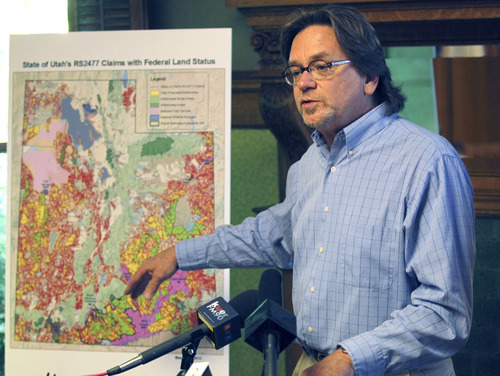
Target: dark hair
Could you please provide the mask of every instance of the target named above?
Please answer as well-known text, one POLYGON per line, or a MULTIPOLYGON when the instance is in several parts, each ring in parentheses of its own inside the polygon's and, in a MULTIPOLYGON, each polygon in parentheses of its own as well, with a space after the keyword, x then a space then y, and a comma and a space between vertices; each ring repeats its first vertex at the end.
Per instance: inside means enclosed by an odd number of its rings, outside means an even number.
POLYGON ((351 7, 335 5, 330 5, 319 9, 307 11, 301 10, 295 12, 290 20, 282 26, 280 33, 281 54, 285 64, 288 62, 292 43, 298 33, 311 25, 324 25, 332 27, 343 52, 361 72, 369 77, 379 76, 379 82, 375 94, 378 103, 387 102, 389 106, 388 115, 400 111, 404 108, 406 99, 399 88, 393 84, 390 71, 386 64, 383 49, 373 27, 359 11, 351 7))

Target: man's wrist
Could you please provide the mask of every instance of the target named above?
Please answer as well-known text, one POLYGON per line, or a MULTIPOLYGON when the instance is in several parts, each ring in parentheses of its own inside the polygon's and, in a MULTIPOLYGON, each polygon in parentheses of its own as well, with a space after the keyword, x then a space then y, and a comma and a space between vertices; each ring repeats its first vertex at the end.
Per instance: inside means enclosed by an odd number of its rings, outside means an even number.
POLYGON ((346 349, 341 345, 338 345, 337 348, 337 352, 342 355, 349 365, 353 374, 354 374, 354 368, 351 357, 350 356, 346 349))

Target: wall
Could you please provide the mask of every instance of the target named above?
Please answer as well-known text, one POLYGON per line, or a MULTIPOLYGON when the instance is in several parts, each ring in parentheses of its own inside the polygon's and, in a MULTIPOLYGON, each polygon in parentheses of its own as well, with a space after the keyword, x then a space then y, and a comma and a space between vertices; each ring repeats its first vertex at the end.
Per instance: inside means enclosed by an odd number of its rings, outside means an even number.
POLYGON ((473 324, 469 342, 453 359, 458 376, 473 376, 498 374, 498 369, 500 365, 500 317, 499 313, 500 301, 500 218, 476 218, 476 234, 477 256, 475 269, 474 282, 473 324))
MULTIPOLYGON (((249 129, 233 129, 231 136, 231 224, 239 224, 247 217, 256 215, 255 209, 275 204, 279 201, 277 141, 269 130, 249 129)), ((252 376, 261 374, 263 360, 262 354, 241 340, 230 344, 230 375, 252 376)), ((260 277, 264 269, 231 269, 230 274, 230 283, 231 297, 249 289, 258 289, 260 277)), ((280 356, 280 375, 284 375, 284 356, 280 356)))
POLYGON ((225 8, 225 0, 187 0, 183 1, 173 0, 148 0, 149 29, 156 29, 167 28, 172 29, 195 28, 232 28, 233 32, 233 70, 247 70, 258 69, 258 55, 254 53, 249 44, 250 37, 252 33, 252 29, 246 25, 245 17, 235 8, 225 8))

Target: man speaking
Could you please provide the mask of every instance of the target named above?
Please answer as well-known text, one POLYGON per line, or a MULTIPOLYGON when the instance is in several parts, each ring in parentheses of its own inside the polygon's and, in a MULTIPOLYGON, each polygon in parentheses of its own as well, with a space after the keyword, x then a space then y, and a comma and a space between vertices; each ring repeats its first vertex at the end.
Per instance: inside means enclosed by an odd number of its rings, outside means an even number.
POLYGON ((296 13, 281 29, 281 46, 285 67, 283 77, 292 87, 296 105, 305 123, 315 129, 312 135, 313 143, 303 156, 288 172, 286 197, 283 202, 236 226, 219 226, 213 234, 181 242, 146 261, 129 282, 125 293, 151 298, 158 286, 179 268, 186 270, 209 268, 276 267, 293 270, 293 306, 297 321, 297 337, 304 351, 293 374, 299 376, 376 375, 412 375, 443 376, 454 375, 451 357, 463 347, 469 336, 472 312, 472 283, 475 249, 473 194, 469 176, 458 154, 445 139, 398 116, 406 101, 399 89, 393 85, 380 43, 373 28, 359 12, 352 8, 333 5, 321 9, 296 13))

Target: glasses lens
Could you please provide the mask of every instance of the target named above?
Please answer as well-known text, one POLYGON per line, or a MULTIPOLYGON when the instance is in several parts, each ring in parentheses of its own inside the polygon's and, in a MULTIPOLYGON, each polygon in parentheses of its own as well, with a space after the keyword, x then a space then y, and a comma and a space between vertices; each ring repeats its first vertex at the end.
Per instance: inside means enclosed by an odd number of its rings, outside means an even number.
POLYGON ((301 74, 301 70, 299 67, 295 66, 291 66, 286 69, 284 73, 285 78, 287 82, 291 85, 296 85, 300 78, 301 74))
POLYGON ((309 70, 313 78, 318 79, 322 79, 326 78, 329 74, 329 68, 328 64, 323 61, 313 61, 309 66, 309 70))
POLYGON ((287 83, 293 86, 297 85, 301 77, 304 70, 307 70, 314 80, 321 80, 327 78, 331 73, 331 67, 350 62, 349 60, 327 63, 321 60, 317 60, 311 62, 307 68, 302 68, 299 66, 288 66, 282 74, 285 79, 287 83))

